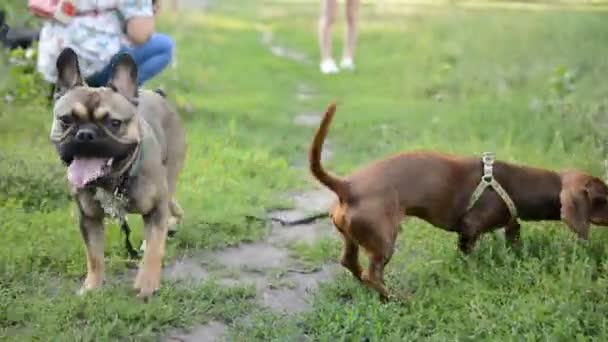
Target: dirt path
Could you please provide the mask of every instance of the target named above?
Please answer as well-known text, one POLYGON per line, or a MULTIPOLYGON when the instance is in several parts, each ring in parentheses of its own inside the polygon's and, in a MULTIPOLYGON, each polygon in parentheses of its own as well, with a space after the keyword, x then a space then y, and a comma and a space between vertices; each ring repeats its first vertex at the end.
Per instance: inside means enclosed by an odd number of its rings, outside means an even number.
MULTIPOLYGON (((316 289, 321 282, 331 279, 337 267, 332 263, 317 269, 309 270, 290 255, 289 244, 296 242, 306 242, 313 243, 319 239, 334 236, 333 229, 325 219, 316 223, 290 226, 273 225, 270 234, 263 240, 250 243, 245 243, 219 250, 181 258, 164 269, 164 277, 173 280, 189 280, 204 281, 210 278, 213 271, 216 276, 220 274, 219 283, 225 286, 252 285, 256 288, 256 301, 261 305, 274 311, 289 314, 300 312, 309 308, 308 295, 316 289), (224 270, 218 273, 219 269, 224 270)), ((295 208, 271 213, 270 217, 280 218, 286 220, 298 220, 327 210, 334 196, 326 190, 312 190, 310 191, 288 195, 295 201, 295 208)), ((213 321, 186 331, 177 331, 169 334, 165 341, 218 341, 225 334, 227 327, 223 322, 213 321)))
MULTIPOLYGON (((273 311, 290 314, 309 309, 309 297, 321 282, 331 279, 337 269, 337 264, 327 264, 317 269, 308 269, 291 256, 289 246, 296 242, 313 243, 319 239, 338 238, 327 218, 312 223, 289 226, 284 226, 273 222, 270 232, 266 238, 260 241, 242 244, 211 252, 206 252, 181 258, 165 268, 163 276, 174 281, 187 280, 204 281, 219 274, 219 281, 222 285, 231 286, 250 284, 256 288, 256 301, 261 305, 273 311)), ((277 218, 288 221, 295 221, 321 213, 326 213, 335 197, 331 192, 314 183, 311 178, 311 191, 284 194, 295 203, 293 209, 270 212, 269 218, 277 218)), ((192 328, 187 331, 174 331, 166 336, 165 341, 215 341, 224 339, 228 327, 224 322, 212 321, 192 328)), ((264 32, 260 41, 273 54, 279 58, 287 58, 297 63, 312 64, 309 57, 294 49, 278 45, 274 42, 272 33, 264 32)), ((304 111, 293 118, 293 124, 310 127, 317 126, 321 117, 320 113, 304 111)), ((317 92, 305 83, 300 83, 295 90, 295 97, 302 106, 315 97, 317 92)), ((325 149, 322 159, 328 159, 332 155, 330 147, 325 149)), ((292 166, 305 173, 304 164, 292 166)))

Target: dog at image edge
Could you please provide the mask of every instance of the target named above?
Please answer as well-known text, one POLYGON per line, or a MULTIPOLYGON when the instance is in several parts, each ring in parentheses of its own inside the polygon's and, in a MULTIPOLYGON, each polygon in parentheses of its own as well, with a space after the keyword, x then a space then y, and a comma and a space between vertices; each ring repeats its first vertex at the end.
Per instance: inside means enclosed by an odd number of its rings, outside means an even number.
POLYGON ((504 226, 507 243, 511 246, 518 245, 520 238, 520 226, 516 219, 527 221, 563 220, 578 237, 584 240, 588 238, 590 224, 608 226, 608 186, 598 178, 576 170, 557 172, 496 161, 494 165, 494 178, 506 191, 515 205, 518 215, 513 218, 503 199, 492 189, 485 190, 469 210, 469 204, 475 189, 480 182, 483 170, 481 158, 462 157, 426 151, 402 153, 370 164, 346 177, 339 177, 326 172, 321 165, 322 146, 335 111, 335 104, 330 104, 314 137, 309 153, 310 170, 314 177, 336 194, 338 199, 331 209, 331 219, 345 242, 340 263, 368 287, 375 290, 386 300, 389 294, 384 283, 384 269, 392 257, 400 224, 407 215, 420 218, 439 228, 459 234, 458 245, 461 251, 466 254, 470 253, 480 235, 504 226), (365 273, 359 264, 358 255, 360 245, 369 254, 369 268, 365 273))
POLYGON ((53 114, 53 124, 50 137, 61 159, 67 167, 67 175, 71 192, 79 210, 81 233, 86 247, 87 263, 87 275, 80 293, 100 287, 104 280, 104 218, 106 213, 97 195, 100 190, 110 194, 120 194, 123 200, 125 212, 142 214, 144 224, 144 233, 146 246, 134 284, 140 298, 146 298, 159 288, 162 263, 169 226, 177 224, 181 219, 183 212, 173 197, 175 192, 178 176, 183 166, 185 154, 185 133, 178 116, 161 94, 151 91, 137 89, 137 65, 128 54, 121 55, 114 67, 111 79, 107 87, 91 88, 84 83, 79 70, 78 59, 74 51, 66 47, 57 59, 58 76, 53 114))

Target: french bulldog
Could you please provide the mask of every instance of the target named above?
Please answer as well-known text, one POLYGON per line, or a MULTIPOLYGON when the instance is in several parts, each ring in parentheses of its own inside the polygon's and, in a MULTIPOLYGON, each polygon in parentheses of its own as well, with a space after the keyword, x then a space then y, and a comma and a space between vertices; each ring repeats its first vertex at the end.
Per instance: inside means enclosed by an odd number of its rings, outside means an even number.
POLYGON ((86 247, 87 263, 87 275, 79 293, 83 293, 101 287, 104 280, 104 217, 111 216, 124 218, 128 212, 142 215, 144 223, 144 240, 146 245, 134 284, 140 298, 148 298, 159 288, 166 239, 170 228, 181 221, 183 212, 174 197, 178 177, 184 164, 185 152, 185 133, 179 117, 162 95, 156 92, 138 89, 137 65, 129 54, 121 54, 116 60, 110 80, 106 87, 94 88, 86 86, 80 73, 77 55, 71 48, 65 48, 59 56, 56 63, 58 74, 54 99, 53 122, 50 137, 60 158, 67 167, 67 177, 71 192, 79 210, 81 233, 86 247))

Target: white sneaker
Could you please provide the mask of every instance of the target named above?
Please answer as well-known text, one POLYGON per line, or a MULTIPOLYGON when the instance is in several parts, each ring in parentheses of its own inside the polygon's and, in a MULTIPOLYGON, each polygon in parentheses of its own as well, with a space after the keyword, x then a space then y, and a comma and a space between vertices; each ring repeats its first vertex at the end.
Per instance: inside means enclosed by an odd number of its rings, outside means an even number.
POLYGON ((341 68, 347 70, 352 71, 356 68, 355 67, 353 60, 350 58, 344 58, 341 60, 340 67, 341 68))
POLYGON ((334 60, 330 58, 330 59, 323 60, 320 65, 320 69, 323 74, 332 74, 340 72, 334 60))

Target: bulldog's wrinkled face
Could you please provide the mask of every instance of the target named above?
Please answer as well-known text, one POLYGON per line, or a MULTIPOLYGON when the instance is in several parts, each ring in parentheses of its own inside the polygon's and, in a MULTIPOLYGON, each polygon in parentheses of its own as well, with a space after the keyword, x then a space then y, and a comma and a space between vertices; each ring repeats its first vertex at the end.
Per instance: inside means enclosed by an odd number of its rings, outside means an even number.
POLYGON ((121 167, 136 150, 140 140, 140 130, 136 113, 137 77, 136 65, 130 56, 126 55, 121 56, 116 64, 108 88, 89 88, 83 82, 80 74, 76 54, 68 47, 60 55, 57 61, 58 76, 57 89, 51 138, 61 159, 68 167, 68 180, 76 189, 95 185, 121 167))

